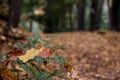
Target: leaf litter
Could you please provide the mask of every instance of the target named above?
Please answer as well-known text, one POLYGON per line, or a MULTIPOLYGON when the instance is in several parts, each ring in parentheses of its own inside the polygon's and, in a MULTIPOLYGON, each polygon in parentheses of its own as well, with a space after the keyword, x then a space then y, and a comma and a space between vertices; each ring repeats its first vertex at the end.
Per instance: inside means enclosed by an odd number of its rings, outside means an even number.
POLYGON ((56 39, 53 39, 53 44, 65 44, 67 49, 64 51, 58 51, 58 53, 62 54, 64 56, 69 59, 73 64, 74 62, 74 67, 78 74, 79 80, 120 80, 120 32, 105 32, 105 34, 101 34, 97 31, 93 32, 69 32, 65 33, 49 34, 52 35, 56 35, 60 38, 56 39))
MULTIPOLYGON (((60 44, 65 44, 66 48, 64 51, 60 50, 57 50, 58 53, 63 55, 64 56, 70 61, 73 63, 74 67, 75 70, 78 75, 79 80, 120 80, 120 44, 120 32, 109 32, 111 31, 104 33, 106 34, 101 34, 96 31, 94 32, 71 32, 61 33, 47 34, 43 34, 43 36, 46 36, 57 35, 58 38, 51 38, 52 42, 53 45, 60 44)), ((4 42, 3 44, 1 41, 2 45, 0 47, 1 52, 4 51, 2 52, 6 51, 6 52, 10 50, 7 50, 11 48, 13 49, 15 48, 14 41, 8 40, 8 42, 6 43, 4 42)), ((71 75, 74 77, 74 72, 73 70, 71 75)), ((20 42, 22 41, 20 40, 16 42, 20 42)), ((24 39, 22 42, 25 42, 24 39)))

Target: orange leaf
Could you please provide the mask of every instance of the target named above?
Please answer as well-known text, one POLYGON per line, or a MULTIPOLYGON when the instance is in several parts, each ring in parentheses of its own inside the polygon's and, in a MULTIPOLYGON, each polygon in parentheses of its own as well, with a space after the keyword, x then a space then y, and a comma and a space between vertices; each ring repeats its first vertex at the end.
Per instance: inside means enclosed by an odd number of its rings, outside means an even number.
POLYGON ((72 68, 72 66, 67 63, 64 63, 64 67, 66 68, 68 72, 71 72, 72 68))

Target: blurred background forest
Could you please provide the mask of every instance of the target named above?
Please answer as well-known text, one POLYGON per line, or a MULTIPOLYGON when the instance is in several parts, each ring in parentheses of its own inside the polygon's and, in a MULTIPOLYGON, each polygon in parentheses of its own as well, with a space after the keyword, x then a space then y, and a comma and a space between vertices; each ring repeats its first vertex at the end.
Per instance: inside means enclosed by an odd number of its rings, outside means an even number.
POLYGON ((58 53, 63 55, 63 56, 71 61, 74 65, 76 71, 79 77, 79 80, 120 80, 120 0, 0 0, 0 52, 3 53, 7 52, 11 50, 16 49, 16 43, 22 43, 22 44, 26 43, 26 37, 31 37, 31 33, 35 33, 37 35, 48 36, 55 35, 55 37, 57 33, 58 38, 52 39, 50 40, 52 41, 54 45, 59 44, 65 44, 67 49, 67 50, 63 51, 59 51, 58 53))
POLYGON ((45 32, 50 33, 54 32, 79 31, 85 31, 104 30, 111 30, 120 31, 120 1, 118 0, 0 0, 0 25, 3 26, 4 26, 5 30, 10 30, 10 28, 16 28, 20 26, 21 26, 26 30, 32 32, 45 32))

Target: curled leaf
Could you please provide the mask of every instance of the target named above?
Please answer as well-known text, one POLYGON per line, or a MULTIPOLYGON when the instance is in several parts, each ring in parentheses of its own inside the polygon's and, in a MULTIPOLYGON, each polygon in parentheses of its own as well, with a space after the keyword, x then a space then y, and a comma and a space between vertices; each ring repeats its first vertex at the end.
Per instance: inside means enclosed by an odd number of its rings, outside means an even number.
POLYGON ((67 77, 71 79, 71 78, 75 80, 79 80, 77 79, 77 75, 73 68, 72 69, 70 72, 67 72, 67 77))
POLYGON ((70 78, 72 78, 76 80, 77 80, 76 76, 77 77, 76 73, 71 65, 67 63, 64 63, 64 67, 66 68, 68 72, 67 71, 67 76, 70 78))
POLYGON ((72 78, 76 78, 77 76, 75 71, 74 70, 73 68, 71 71, 71 76, 72 78))
POLYGON ((72 66, 70 64, 66 63, 64 63, 64 67, 66 68, 68 72, 71 72, 72 68, 72 66))

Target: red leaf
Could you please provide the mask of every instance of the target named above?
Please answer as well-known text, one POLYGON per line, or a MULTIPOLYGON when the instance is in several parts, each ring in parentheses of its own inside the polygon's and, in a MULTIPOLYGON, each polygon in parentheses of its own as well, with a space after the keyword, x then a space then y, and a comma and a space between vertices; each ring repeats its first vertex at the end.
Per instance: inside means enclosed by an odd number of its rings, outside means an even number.
POLYGON ((12 50, 14 51, 10 51, 8 54, 12 56, 20 56, 25 54, 25 52, 20 50, 12 50))
POLYGON ((14 50, 7 53, 12 57, 9 59, 13 60, 17 59, 19 55, 20 56, 25 54, 25 52, 20 50, 19 50, 14 50))
POLYGON ((44 49, 40 52, 38 56, 45 58, 50 57, 53 55, 50 49, 48 48, 42 48, 44 49))

